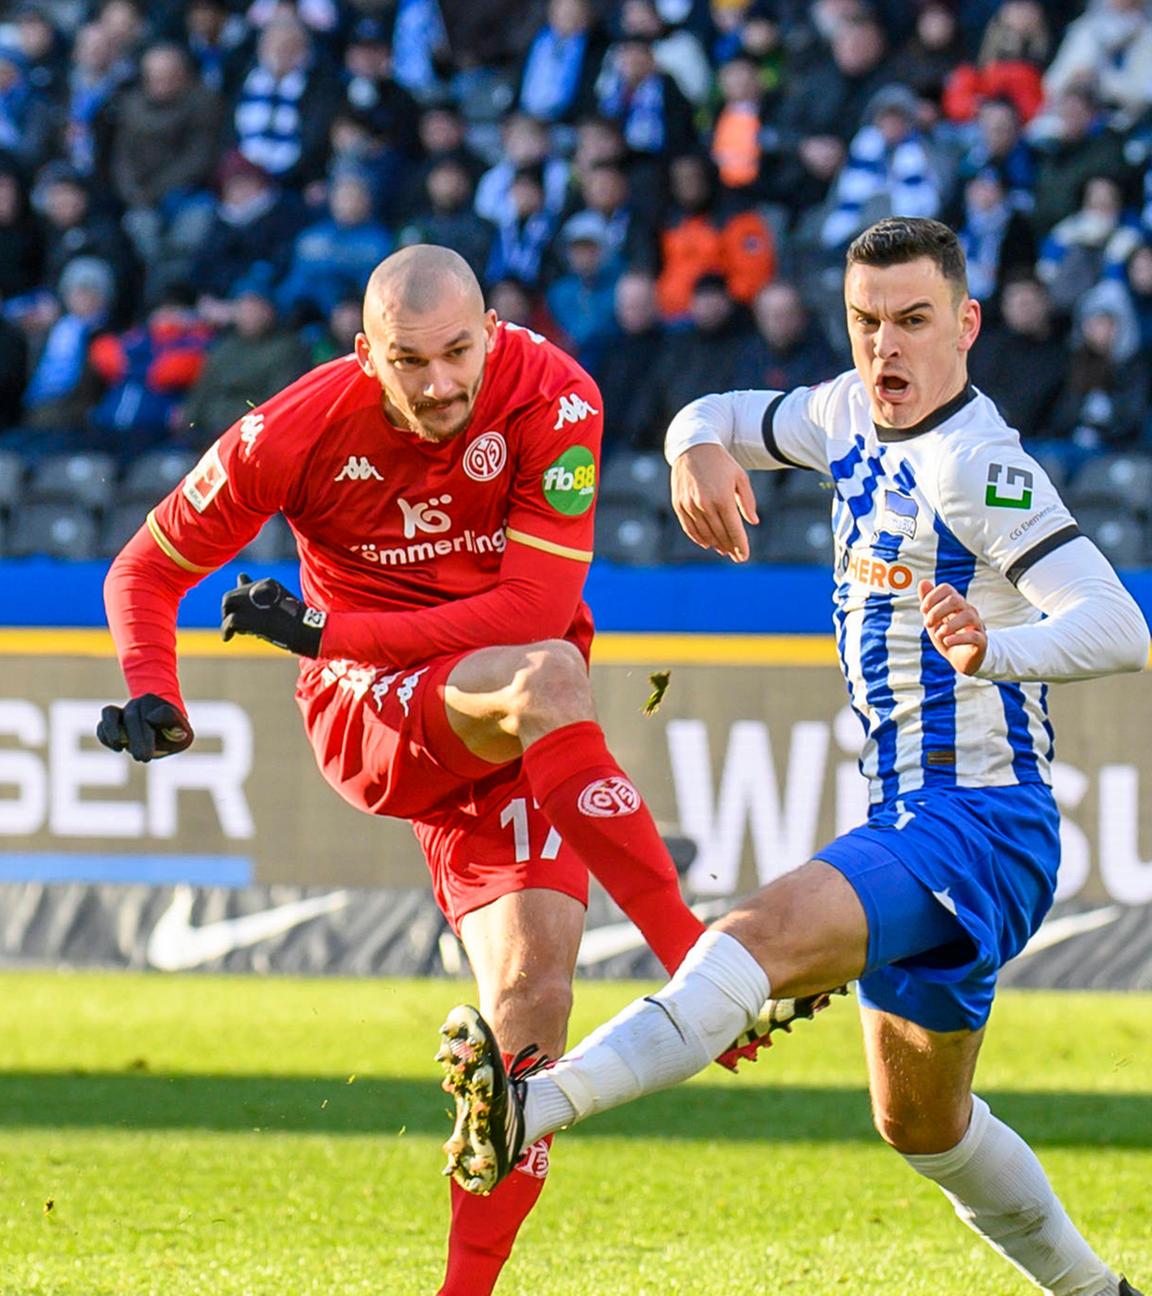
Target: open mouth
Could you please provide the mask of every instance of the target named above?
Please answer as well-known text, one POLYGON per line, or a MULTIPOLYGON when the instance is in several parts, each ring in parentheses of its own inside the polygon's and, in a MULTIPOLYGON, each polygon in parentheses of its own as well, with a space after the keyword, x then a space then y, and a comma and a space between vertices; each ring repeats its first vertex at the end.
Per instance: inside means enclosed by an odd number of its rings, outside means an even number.
POLYGON ((909 390, 909 384, 906 379, 894 374, 886 374, 881 376, 876 385, 876 390, 882 399, 889 400, 899 400, 909 390))

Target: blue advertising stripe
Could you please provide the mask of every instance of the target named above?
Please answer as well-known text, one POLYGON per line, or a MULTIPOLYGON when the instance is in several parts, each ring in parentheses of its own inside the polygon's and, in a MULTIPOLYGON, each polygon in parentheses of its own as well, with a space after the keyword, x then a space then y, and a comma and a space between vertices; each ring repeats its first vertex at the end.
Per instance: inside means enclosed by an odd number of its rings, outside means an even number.
POLYGON ((125 884, 171 885, 185 883, 190 885, 238 888, 250 885, 255 877, 252 859, 222 855, 142 855, 66 853, 62 852, 28 853, 6 852, 0 856, 0 882, 66 883, 71 882, 125 884))
MULTIPOLYGON (((928 752, 954 752, 956 747, 956 710, 955 699, 956 671, 948 660, 936 650, 926 630, 920 636, 920 684, 923 691, 921 763, 926 786, 956 786, 956 766, 928 765, 928 752)), ((950 583, 962 595, 966 595, 975 571, 975 556, 963 546, 938 515, 933 523, 938 539, 934 577, 937 584, 950 583)))
MULTIPOLYGON (((723 634, 828 634, 830 619, 830 579, 827 567, 712 563, 643 568, 619 566, 597 559, 592 564, 584 593, 601 631, 723 634)), ((0 625, 8 627, 104 627, 102 589, 107 562, 69 562, 44 559, 6 559, 0 565, 0 625)), ((234 585, 241 569, 257 576, 269 575, 298 590, 300 569, 293 563, 243 565, 233 562, 200 582, 184 597, 179 614, 182 628, 218 629, 221 596, 234 585)), ((1152 621, 1152 569, 1122 572, 1122 579, 1152 621)))

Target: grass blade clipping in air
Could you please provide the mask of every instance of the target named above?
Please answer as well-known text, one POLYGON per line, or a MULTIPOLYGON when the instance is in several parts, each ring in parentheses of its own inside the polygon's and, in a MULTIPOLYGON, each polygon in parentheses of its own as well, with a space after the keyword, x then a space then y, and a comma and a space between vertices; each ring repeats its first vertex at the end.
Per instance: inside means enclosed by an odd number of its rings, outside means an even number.
POLYGON ((658 711, 669 685, 670 679, 670 670, 650 672, 649 680, 652 690, 643 707, 643 715, 652 716, 658 711))

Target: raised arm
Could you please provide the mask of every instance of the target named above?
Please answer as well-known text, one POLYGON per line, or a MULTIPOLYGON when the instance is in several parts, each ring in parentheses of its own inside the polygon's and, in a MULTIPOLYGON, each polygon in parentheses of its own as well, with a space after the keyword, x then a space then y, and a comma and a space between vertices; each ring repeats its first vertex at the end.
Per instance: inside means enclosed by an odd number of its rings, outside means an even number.
POLYGON ((670 423, 665 442, 665 455, 672 469, 672 504, 684 531, 696 543, 742 563, 750 556, 745 523, 758 524, 759 520, 747 469, 826 468, 825 436, 820 426, 812 389, 801 388, 789 393, 774 391, 736 391, 703 396, 683 408, 670 423))

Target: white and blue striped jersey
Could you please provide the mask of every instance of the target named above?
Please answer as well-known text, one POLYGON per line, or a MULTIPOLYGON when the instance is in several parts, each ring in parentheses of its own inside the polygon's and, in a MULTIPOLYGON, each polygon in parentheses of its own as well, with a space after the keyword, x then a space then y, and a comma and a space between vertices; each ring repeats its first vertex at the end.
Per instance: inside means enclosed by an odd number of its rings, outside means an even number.
POLYGON ((1028 625, 1043 618, 1015 585, 1035 562, 1081 534, 1043 469, 1027 454, 992 402, 971 386, 913 428, 894 430, 874 425, 866 389, 854 371, 819 386, 785 393, 732 393, 757 399, 746 411, 763 410, 754 447, 749 427, 736 428, 732 454, 746 467, 795 467, 814 470, 831 478, 835 563, 834 627, 842 670, 865 737, 860 763, 874 804, 923 788, 999 786, 1049 782, 1053 743, 1044 683, 998 681, 960 675, 931 643, 922 623, 917 587, 921 578, 952 585, 978 608, 989 630, 1028 625))

